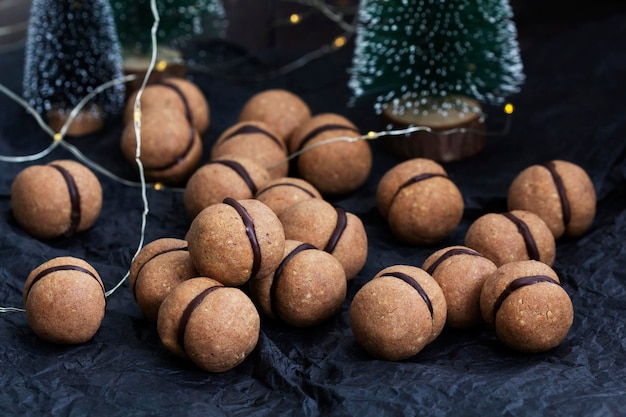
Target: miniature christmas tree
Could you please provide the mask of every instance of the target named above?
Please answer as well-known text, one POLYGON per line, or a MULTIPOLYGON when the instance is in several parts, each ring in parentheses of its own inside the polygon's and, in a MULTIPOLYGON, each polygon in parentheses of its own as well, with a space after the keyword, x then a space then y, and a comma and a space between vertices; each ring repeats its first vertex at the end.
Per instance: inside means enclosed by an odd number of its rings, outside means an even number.
MULTIPOLYGON (((157 35, 158 44, 179 47, 191 38, 203 34, 207 36, 223 37, 226 25, 225 12, 221 1, 217 0, 157 0, 156 4, 159 15, 159 27, 157 35)), ((144 54, 151 50, 151 35, 150 31, 154 21, 149 0, 110 0, 114 15, 121 44, 129 53, 144 54)))
MULTIPOLYGON (((54 130, 59 131, 72 109, 88 94, 102 84, 122 76, 120 48, 109 3, 105 0, 78 1, 58 0, 33 0, 26 47, 25 67, 23 82, 23 96, 35 110, 49 119, 49 123, 54 130)), ((103 116, 118 113, 123 107, 125 86, 120 83, 99 93, 76 119, 66 134, 77 135, 91 133, 101 127, 103 116)))
POLYGON ((356 44, 349 86, 356 98, 372 94, 376 96, 375 109, 379 112, 392 105, 394 114, 401 114, 408 111, 419 112, 430 112, 433 107, 444 112, 447 107, 464 103, 454 100, 459 95, 469 96, 479 101, 492 104, 501 103, 505 97, 517 91, 524 78, 515 25, 512 20, 512 11, 508 0, 362 0, 359 11, 356 44))
POLYGON ((515 25, 512 20, 512 11, 508 0, 362 0, 359 9, 359 20, 349 86, 355 99, 370 96, 375 96, 375 109, 391 127, 401 128, 413 125, 427 126, 439 134, 417 132, 409 140, 397 138, 389 141, 394 152, 405 157, 423 156, 442 161, 461 159, 476 153, 484 147, 484 117, 481 104, 500 104, 509 95, 518 91, 524 78, 515 25))

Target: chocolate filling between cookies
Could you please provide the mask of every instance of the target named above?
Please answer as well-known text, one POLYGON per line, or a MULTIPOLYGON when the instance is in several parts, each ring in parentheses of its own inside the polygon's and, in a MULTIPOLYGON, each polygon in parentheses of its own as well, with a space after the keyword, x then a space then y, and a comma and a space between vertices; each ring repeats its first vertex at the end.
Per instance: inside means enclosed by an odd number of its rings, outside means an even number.
POLYGON ((81 220, 81 213, 80 194, 77 185, 69 171, 59 165, 53 164, 49 165, 61 173, 67 185, 71 205, 70 220, 70 224, 63 234, 66 237, 72 237, 76 232, 81 220))
POLYGON ((380 276, 383 277, 392 277, 397 278, 405 282, 415 289, 419 294, 424 301, 429 311, 432 320, 434 321, 434 310, 431 301, 429 297, 426 293, 421 285, 413 278, 407 274, 401 272, 395 271, 391 271, 380 276))
POLYGON ((298 189, 302 191, 312 198, 316 198, 316 196, 309 190, 299 185, 290 183, 276 183, 266 187, 259 191, 256 195, 256 197, 260 196, 261 195, 267 191, 274 188, 282 186, 293 187, 298 189))
POLYGON ((344 209, 336 207, 337 218, 336 225, 324 249, 325 252, 332 253, 335 249, 343 233, 347 226, 347 215, 344 209))
POLYGON ((530 259, 540 261, 540 254, 538 248, 530 230, 525 222, 515 216, 512 213, 506 212, 501 214, 514 223, 523 238, 530 259))
POLYGON ((550 173, 553 179, 560 200, 562 211, 563 222, 565 227, 569 225, 571 218, 571 210, 569 202, 563 180, 559 173, 557 172, 556 167, 553 161, 548 161, 542 164, 550 173))
POLYGON ((193 147, 195 134, 195 130, 193 122, 193 116, 187 98, 178 86, 168 83, 165 81, 158 81, 156 84, 169 88, 175 92, 181 99, 183 103, 185 111, 185 116, 189 125, 189 138, 187 147, 180 156, 179 156, 170 163, 164 166, 156 168, 152 168, 152 170, 166 170, 172 168, 186 159, 193 147))
POLYGON ((215 285, 204 290, 194 297, 186 307, 183 311, 179 323, 177 335, 177 340, 180 347, 185 351, 185 346, 184 342, 185 338, 186 328, 192 313, 202 302, 209 294, 216 290, 220 288, 226 288, 221 285, 215 285))
POLYGON ((285 146, 284 143, 274 135, 266 130, 254 125, 243 125, 222 139, 221 143, 225 142, 230 139, 238 135, 255 134, 255 133, 262 134, 268 137, 278 145, 283 150, 285 146))
POLYGON ((493 313, 494 321, 501 306, 508 296, 512 294, 516 290, 525 286, 531 285, 543 282, 551 283, 561 286, 557 281, 550 277, 545 275, 535 275, 531 276, 521 277, 516 279, 510 282, 494 303, 493 313))
POLYGON ((233 198, 228 197, 223 200, 223 203, 229 205, 235 209, 242 219, 245 227, 246 233, 250 242, 253 254, 253 261, 251 270, 250 279, 255 278, 260 269, 262 258, 260 246, 256 234, 254 220, 243 206, 233 198))
POLYGON ((400 186, 392 198, 392 202, 400 192, 405 188, 413 184, 432 178, 437 177, 448 178, 447 175, 440 173, 423 173, 425 174, 420 174, 412 177, 400 185, 400 186))
POLYGON ((353 132, 358 133, 358 129, 352 126, 340 124, 324 124, 310 131, 301 141, 298 147, 297 151, 304 149, 305 145, 313 139, 318 135, 324 132, 334 130, 349 130, 353 132))
POLYGON ((177 247, 165 249, 154 254, 143 263, 139 268, 137 272, 135 280, 133 284, 132 291, 134 298, 137 299, 136 292, 137 283, 141 275, 141 272, 146 265, 151 261, 160 256, 166 254, 179 251, 189 251, 188 246, 180 246, 182 247, 177 247))
POLYGON ((426 272, 431 275, 432 275, 438 266, 444 261, 449 258, 453 256, 462 255, 466 255, 477 256, 481 257, 484 256, 475 251, 469 249, 461 248, 452 248, 447 251, 442 255, 426 269, 426 272))
POLYGON ((105 289, 103 284, 93 272, 87 269, 74 265, 60 265, 47 268, 41 271, 34 277, 26 291, 26 300, 29 295, 31 290, 36 283, 46 276, 55 272, 62 271, 75 271, 84 273, 88 275, 98 282, 103 292, 104 299, 106 305, 107 299, 105 293, 105 289))
POLYGON ((227 160, 216 160, 212 161, 209 161, 208 164, 220 164, 232 169, 240 176, 247 186, 252 194, 252 195, 256 195, 258 191, 257 187, 247 171, 242 165, 235 161, 227 160))
POLYGON ((290 261, 298 254, 303 251, 317 248, 311 244, 307 243, 302 243, 291 251, 288 255, 285 256, 276 269, 273 275, 274 278, 270 287, 270 307, 273 314, 277 317, 279 317, 276 306, 276 289, 278 280, 279 280, 283 270, 290 261))

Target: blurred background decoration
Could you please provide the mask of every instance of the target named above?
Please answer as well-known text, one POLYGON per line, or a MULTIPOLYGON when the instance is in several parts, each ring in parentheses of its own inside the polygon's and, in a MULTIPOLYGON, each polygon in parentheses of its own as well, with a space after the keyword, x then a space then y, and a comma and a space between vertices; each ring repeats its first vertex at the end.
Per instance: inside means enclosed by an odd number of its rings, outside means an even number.
POLYGON ((10 50, 22 47, 25 42, 26 35, 31 4, 31 0, 0 0, 0 53, 10 50))

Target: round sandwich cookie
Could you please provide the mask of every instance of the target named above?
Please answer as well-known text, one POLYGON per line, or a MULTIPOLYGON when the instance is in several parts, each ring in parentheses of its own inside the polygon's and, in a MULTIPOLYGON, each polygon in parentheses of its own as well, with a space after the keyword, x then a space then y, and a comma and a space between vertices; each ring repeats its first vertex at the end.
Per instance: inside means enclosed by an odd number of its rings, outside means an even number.
POLYGON ((465 238, 465 245, 479 252, 499 266, 509 262, 521 260, 535 260, 543 262, 551 266, 555 260, 556 252, 556 243, 552 233, 543 220, 534 213, 522 210, 515 210, 510 212, 485 214, 474 221, 468 229, 465 238))
POLYGON ((28 324, 36 335, 46 341, 58 344, 79 344, 89 341, 97 333, 104 317, 106 306, 106 296, 103 282, 96 270, 88 263, 81 259, 67 256, 54 258, 42 264, 30 272, 25 282, 23 293, 23 298, 28 324))
POLYGON ((206 371, 215 373, 230 370, 245 360, 255 347, 258 341, 260 329, 260 317, 253 303, 244 292, 237 288, 227 287, 212 279, 204 277, 198 277, 187 280, 175 288, 165 299, 161 305, 158 315, 157 330, 164 347, 179 357, 190 359, 200 368, 206 371))
POLYGON ((260 188, 264 186, 271 178, 269 172, 257 162, 249 158, 232 155, 225 156, 209 162, 200 167, 189 179, 184 190, 183 200, 186 211, 192 219, 203 209, 214 204, 221 203, 225 198, 230 197, 236 199, 250 199, 254 197, 260 188))
POLYGON ((360 136, 358 129, 354 124, 341 115, 332 113, 325 113, 314 116, 295 130, 289 143, 290 154, 299 153, 294 160, 294 164, 300 177, 311 183, 324 195, 338 196, 347 194, 359 188, 366 180, 371 172, 372 164, 372 154, 369 143, 363 140, 351 141, 334 141, 335 138, 360 136))
POLYGON ((395 265, 383 269, 357 292, 350 306, 350 326, 358 344, 374 357, 392 361, 397 361, 407 359, 417 354, 428 344, 435 340, 445 326, 447 310, 445 296, 436 281, 422 269, 406 265, 395 265))
POLYGON ((281 213, 279 218, 283 226, 286 238, 308 243, 335 256, 343 266, 348 280, 353 279, 364 266, 368 256, 368 241, 366 232, 363 224, 359 217, 346 211, 340 207, 335 207, 325 200, 314 198, 301 201, 292 205, 281 213))
POLYGON ((45 165, 33 165, 22 170, 15 178, 11 187, 11 203, 13 216, 20 227, 32 236, 42 239, 50 239, 63 236, 70 237, 77 233, 89 229, 95 222, 100 214, 103 200, 100 182, 90 169, 80 163, 70 160, 57 160, 45 165))
POLYGON ((323 199, 318 190, 311 184, 303 179, 291 177, 284 177, 271 180, 255 194, 255 198, 267 205, 280 217, 283 211, 292 205, 300 201, 312 198, 316 198, 323 199))
POLYGON ((253 121, 261 121, 267 124, 283 141, 287 146, 294 130, 299 126, 307 121, 311 118, 311 112, 307 104, 297 95, 289 91, 282 89, 269 89, 260 92, 254 95, 245 102, 238 117, 238 122, 253 121))
POLYGON ((376 198, 379 211, 387 221, 394 236, 399 240, 405 243, 415 245, 429 245, 440 241, 449 235, 458 225, 462 218, 464 210, 464 203, 462 194, 454 182, 450 179, 442 166, 436 162, 425 158, 415 158, 400 163, 385 173, 378 184, 376 198))
POLYGON ((228 286, 241 286, 251 279, 268 275, 276 269, 283 258, 285 242, 284 229, 279 219, 269 207, 257 200, 251 199, 237 200, 227 197, 223 202, 209 206, 200 212, 193 220, 187 234, 189 252, 193 263, 200 275, 210 277, 228 286))
POLYGON ((151 321, 156 322, 159 307, 167 295, 178 285, 184 281, 198 275, 189 255, 188 245, 185 240, 174 238, 159 238, 143 246, 131 263, 129 275, 129 286, 134 298, 144 315, 151 321))
POLYGON ((574 237, 583 235, 592 225, 596 210, 596 195, 592 181, 583 168, 571 162, 560 160, 554 160, 531 166, 520 172, 509 187, 507 198, 508 210, 524 210, 532 212, 539 216, 547 225, 557 239, 564 235, 574 237))
POLYGON ((342 266, 337 259, 328 253, 320 250, 310 244, 287 239, 285 246, 285 253, 281 262, 275 271, 269 275, 249 282, 250 293, 261 311, 266 315, 273 318, 277 318, 290 325, 298 327, 309 327, 322 323, 337 313, 345 300, 347 288, 347 280, 342 266))
POLYGON ((268 125, 260 121, 248 121, 237 123, 224 131, 218 138, 212 147, 211 154, 211 159, 214 160, 226 155, 238 155, 254 160, 267 169, 272 178, 279 178, 287 176, 289 168, 289 164, 287 160, 287 149, 284 143, 278 136, 268 125))
POLYGON ((532 260, 527 260, 508 263, 498 268, 484 283, 480 299, 481 312, 485 322, 495 330, 498 338, 506 345, 515 350, 530 353, 547 351, 556 347, 565 339, 573 322, 574 311, 570 297, 560 284, 559 278, 553 269, 544 263, 532 260))
POLYGON ((447 307, 447 316, 446 325, 453 328, 469 328, 478 326, 483 323, 480 308, 480 295, 484 281, 498 268, 493 262, 476 251, 464 246, 451 246, 436 251, 424 261, 422 268, 434 278, 440 286, 446 299, 447 307))

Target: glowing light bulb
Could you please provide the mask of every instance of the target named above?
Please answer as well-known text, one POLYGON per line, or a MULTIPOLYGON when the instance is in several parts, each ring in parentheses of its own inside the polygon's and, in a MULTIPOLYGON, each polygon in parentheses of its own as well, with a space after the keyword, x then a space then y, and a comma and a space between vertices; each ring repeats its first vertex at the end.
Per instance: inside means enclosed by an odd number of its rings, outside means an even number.
POLYGON ((162 184, 158 182, 157 181, 154 185, 154 189, 157 190, 157 191, 162 189, 162 184))
POLYGON ((335 48, 339 48, 343 47, 346 43, 346 41, 347 41, 345 36, 337 36, 333 41, 333 45, 335 48))
POLYGON ((56 143, 57 142, 63 139, 62 133, 58 132, 54 134, 53 139, 56 143))
POLYGON ((160 60, 156 65, 156 70, 160 72, 162 72, 166 70, 168 65, 167 61, 163 60, 160 60))
POLYGON ((296 24, 300 23, 301 19, 301 16, 298 14, 294 13, 290 15, 289 18, 290 23, 295 25, 296 24))
POLYGON ((514 109, 514 107, 511 103, 507 103, 504 107, 504 112, 509 115, 513 113, 514 109))
POLYGON ((140 121, 141 121, 142 115, 141 109, 139 108, 135 108, 133 114, 133 121, 136 123, 140 121))
POLYGON ((376 132, 372 131, 369 131, 367 134, 367 138, 370 139, 376 138, 378 136, 376 132))

